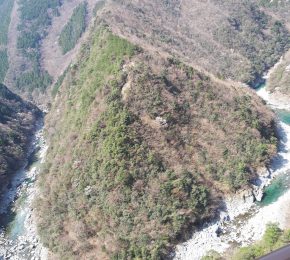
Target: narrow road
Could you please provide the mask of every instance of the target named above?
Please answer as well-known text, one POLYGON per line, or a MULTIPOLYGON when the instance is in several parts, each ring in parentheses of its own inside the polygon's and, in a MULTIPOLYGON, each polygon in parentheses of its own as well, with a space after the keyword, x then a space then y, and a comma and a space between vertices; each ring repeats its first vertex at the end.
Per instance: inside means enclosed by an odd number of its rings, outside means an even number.
POLYGON ((261 260, 289 260, 290 258, 290 245, 288 245, 286 246, 281 248, 264 256, 258 259, 261 260))

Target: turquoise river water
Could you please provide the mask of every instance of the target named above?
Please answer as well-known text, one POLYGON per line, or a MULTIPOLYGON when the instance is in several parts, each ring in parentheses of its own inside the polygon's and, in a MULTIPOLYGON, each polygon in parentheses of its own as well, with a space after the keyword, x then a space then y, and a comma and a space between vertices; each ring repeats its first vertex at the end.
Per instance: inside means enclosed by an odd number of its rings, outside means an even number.
MULTIPOLYGON (((281 196, 289 189, 290 185, 290 172, 286 172, 285 174, 278 176, 273 180, 269 186, 265 188, 264 196, 262 201, 259 203, 261 206, 265 206, 270 204, 278 200, 279 197, 281 196)), ((279 119, 284 123, 288 125, 290 125, 290 111, 278 109, 274 109, 279 119)), ((259 90, 266 87, 264 83, 261 86, 256 89, 259 90)))

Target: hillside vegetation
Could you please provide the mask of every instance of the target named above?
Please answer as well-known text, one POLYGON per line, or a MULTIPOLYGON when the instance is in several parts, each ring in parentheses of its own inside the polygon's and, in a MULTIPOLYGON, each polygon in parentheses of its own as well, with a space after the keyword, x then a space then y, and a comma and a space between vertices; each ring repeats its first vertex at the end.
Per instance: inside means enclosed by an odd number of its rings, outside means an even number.
POLYGON ((7 48, 8 38, 7 40, 8 33, 8 29, 10 22, 10 17, 14 1, 12 0, 8 0, 6 1, 0 1, 0 15, 1 19, 0 28, 0 83, 2 83, 3 82, 9 66, 7 54, 7 48))
POLYGON ((1 19, 0 28, 0 46, 3 45, 7 45, 7 41, 8 41, 7 37, 8 33, 8 29, 10 21, 10 16, 12 9, 14 1, 12 0, 7 0, 3 1, 0 1, 0 15, 1 19))
POLYGON ((9 178, 9 176, 21 167, 26 158, 33 131, 36 125, 36 121, 40 114, 39 110, 31 104, 24 101, 19 97, 8 90, 4 85, 0 84, 0 190, 9 178))
POLYGON ((23 56, 27 58, 31 64, 30 66, 24 65, 23 70, 18 75, 15 83, 16 87, 24 92, 32 93, 35 90, 42 92, 52 83, 52 78, 46 71, 42 70, 40 62, 41 57, 40 46, 41 40, 46 36, 46 28, 50 25, 52 16, 58 14, 57 8, 62 4, 60 0, 19 0, 20 10, 20 22, 18 29, 20 32, 17 43, 17 46, 23 56))
POLYGON ((290 29, 290 18, 289 14, 290 2, 287 0, 260 0, 260 5, 268 12, 275 15, 275 16, 280 18, 281 20, 287 24, 288 29, 290 29))
POLYGON ((261 240, 252 245, 238 249, 233 258, 235 260, 253 260, 263 256, 271 252, 284 246, 289 245, 290 241, 290 230, 286 230, 284 231, 277 226, 279 225, 270 223, 271 224, 268 224, 267 228, 261 240))
POLYGON ((0 82, 1 84, 4 80, 6 73, 8 69, 9 64, 8 61, 7 51, 6 50, 2 50, 2 52, 0 49, 0 82))
POLYGON ((191 64, 210 72, 221 78, 229 78, 254 85, 258 82, 264 71, 270 68, 290 46, 289 33, 282 22, 263 12, 257 1, 223 0, 219 1, 213 0, 206 1, 194 0, 178 0, 170 1, 164 0, 160 1, 138 0, 118 1, 110 0, 106 10, 103 14, 103 18, 111 27, 114 32, 119 33, 145 47, 157 49, 177 55, 191 64))
POLYGON ((62 31, 59 38, 59 44, 62 50, 63 55, 64 54, 74 48, 78 40, 79 39, 86 28, 86 2, 85 2, 83 3, 82 3, 74 9, 73 13, 69 21, 65 26, 62 31))
POLYGON ((97 29, 81 52, 78 62, 67 71, 47 121, 47 133, 50 143, 46 163, 40 182, 41 194, 37 204, 39 215, 38 227, 43 242, 51 251, 62 259, 156 259, 167 258, 173 245, 188 235, 191 228, 204 218, 213 216, 223 192, 232 192, 247 185, 255 176, 256 170, 265 165, 276 151, 276 140, 274 130, 274 116, 250 90, 215 82, 174 58, 163 59, 158 53, 151 54, 116 36, 103 27, 97 29))
POLYGON ((276 69, 272 72, 268 81, 267 88, 271 91, 269 92, 274 92, 275 94, 282 95, 289 98, 290 96, 290 52, 289 50, 285 56, 284 56, 282 61, 276 69))
MULTIPOLYGON (((271 92, 275 92, 279 94, 285 95, 286 97, 290 97, 290 50, 284 56, 282 63, 278 67, 271 75, 269 82, 268 87, 271 92)), ((290 29, 290 1, 286 0, 261 0, 261 3, 267 12, 271 13, 285 22, 288 28, 290 29)))
MULTIPOLYGON (((257 242, 252 245, 240 248, 235 250, 234 254, 231 254, 230 259, 235 260, 254 260, 266 255, 271 252, 283 247, 289 245, 290 241, 290 230, 284 230, 280 229, 278 225, 274 223, 269 223, 263 236, 261 240, 257 242)), ((218 253, 214 251, 208 253, 208 255, 203 257, 202 260, 222 260, 229 259, 229 256, 222 256, 218 253)))

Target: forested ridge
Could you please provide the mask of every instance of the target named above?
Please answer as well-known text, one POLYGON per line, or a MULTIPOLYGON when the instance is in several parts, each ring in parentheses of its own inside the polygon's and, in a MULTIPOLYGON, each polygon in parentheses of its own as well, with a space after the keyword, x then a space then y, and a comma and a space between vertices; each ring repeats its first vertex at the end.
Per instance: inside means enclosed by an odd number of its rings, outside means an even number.
POLYGON ((164 59, 156 54, 152 55, 125 40, 114 35, 107 28, 102 27, 95 30, 86 46, 82 50, 79 61, 68 70, 59 91, 47 121, 47 133, 51 143, 40 183, 42 193, 37 204, 39 215, 39 231, 44 243, 54 253, 62 258, 77 259, 88 259, 96 257, 100 259, 166 259, 175 243, 190 234, 191 227, 205 218, 213 216, 223 192, 232 192, 247 185, 256 175, 256 170, 268 163, 277 150, 273 115, 251 91, 243 90, 214 81, 174 58, 164 59))
MULTIPOLYGON (((189 0, 181 2, 177 1, 161 1, 151 4, 130 0, 132 1, 107 1, 107 9, 109 13, 103 12, 103 19, 117 32, 121 32, 130 38, 134 36, 134 40, 146 45, 147 39, 150 44, 174 55, 181 56, 193 65, 209 71, 222 79, 232 78, 256 86, 264 72, 270 68, 289 47, 289 34, 285 27, 283 9, 287 8, 288 3, 272 1, 250 1, 242 2, 235 0, 229 1, 209 1, 200 3, 196 1, 191 4, 189 0), (267 7, 275 16, 270 15, 262 9, 267 7), (160 16, 161 21, 156 24, 155 13, 160 16), (276 13, 281 14, 281 21, 276 19, 276 13), (177 34, 180 30, 183 34, 177 34), (189 22, 195 20, 194 24, 189 22), (139 8, 143 8, 142 13, 139 8)), ((45 0, 35 1, 22 0, 19 2, 21 22, 18 28, 20 32, 18 43, 18 47, 23 55, 29 60, 30 66, 23 66, 23 71, 17 75, 15 82, 16 86, 24 91, 32 92, 36 89, 42 93, 52 82, 52 78, 46 71, 41 68, 41 60, 40 43, 45 37, 52 18, 58 15, 58 9, 63 3, 59 0, 49 1, 45 0)), ((69 22, 65 25, 58 41, 64 54, 73 48, 85 29, 85 2, 77 7, 69 22)), ((6 70, 6 58, 1 58, 4 70, 6 70)))
MULTIPOLYGON (((35 203, 35 209, 41 241, 55 259, 139 259, 150 260, 171 258, 176 244, 189 238, 201 223, 216 216, 225 196, 249 188, 257 176, 258 171, 267 167, 277 152, 277 143, 275 115, 255 93, 242 82, 254 87, 261 83, 263 74, 269 70, 290 47, 289 23, 282 9, 288 7, 288 2, 273 1, 235 0, 163 0, 159 1, 139 0, 110 0, 97 2, 95 9, 96 20, 87 41, 80 49, 79 54, 63 72, 52 87, 53 79, 43 68, 41 48, 53 18, 60 15, 59 11, 66 0, 19 0, 19 18, 17 48, 26 61, 13 79, 18 92, 32 99, 34 92, 42 93, 45 100, 38 101, 46 104, 52 100, 46 120, 46 136, 49 146, 45 162, 38 181, 39 194, 35 203)), ((13 94, 4 86, 0 84, 0 176, 3 180, 21 166, 37 119, 41 112, 35 107, 13 94)), ((86 31, 88 9, 85 1, 75 8, 72 15, 58 32, 54 44, 62 50, 62 55, 67 57, 86 31)), ((6 48, 0 48, 0 82, 4 79, 8 64, 6 48)), ((239 258, 249 253, 256 256, 269 249, 259 244, 236 253, 239 258)), ((288 239, 290 235, 272 227, 279 235, 273 247, 288 239)), ((0 30, 8 30, 8 15, 5 24, 0 26, 0 30)), ((277 82, 286 79, 278 70, 277 82)), ((6 44, 7 38, 0 38, 0 44, 6 44)))
POLYGON ((222 79, 232 79, 254 85, 260 81, 263 74, 279 60, 280 56, 289 49, 289 32, 282 21, 277 19, 275 15, 272 16, 263 10, 259 1, 240 1, 236 0, 226 1, 194 1, 190 0, 182 1, 159 1, 153 3, 149 1, 127 0, 129 1, 109 1, 110 5, 103 14, 103 19, 107 21, 115 32, 120 32, 133 41, 145 46, 149 44, 162 51, 176 55, 199 68, 214 74, 222 79))

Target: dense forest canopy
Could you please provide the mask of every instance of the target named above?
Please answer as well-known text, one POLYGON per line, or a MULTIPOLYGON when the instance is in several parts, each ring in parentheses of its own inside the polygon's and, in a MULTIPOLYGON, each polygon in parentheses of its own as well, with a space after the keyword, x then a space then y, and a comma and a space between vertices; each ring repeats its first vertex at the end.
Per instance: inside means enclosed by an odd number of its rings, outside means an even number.
POLYGON ((8 69, 9 63, 8 65, 8 60, 7 51, 5 50, 1 51, 0 49, 0 83, 4 81, 6 73, 8 69))

